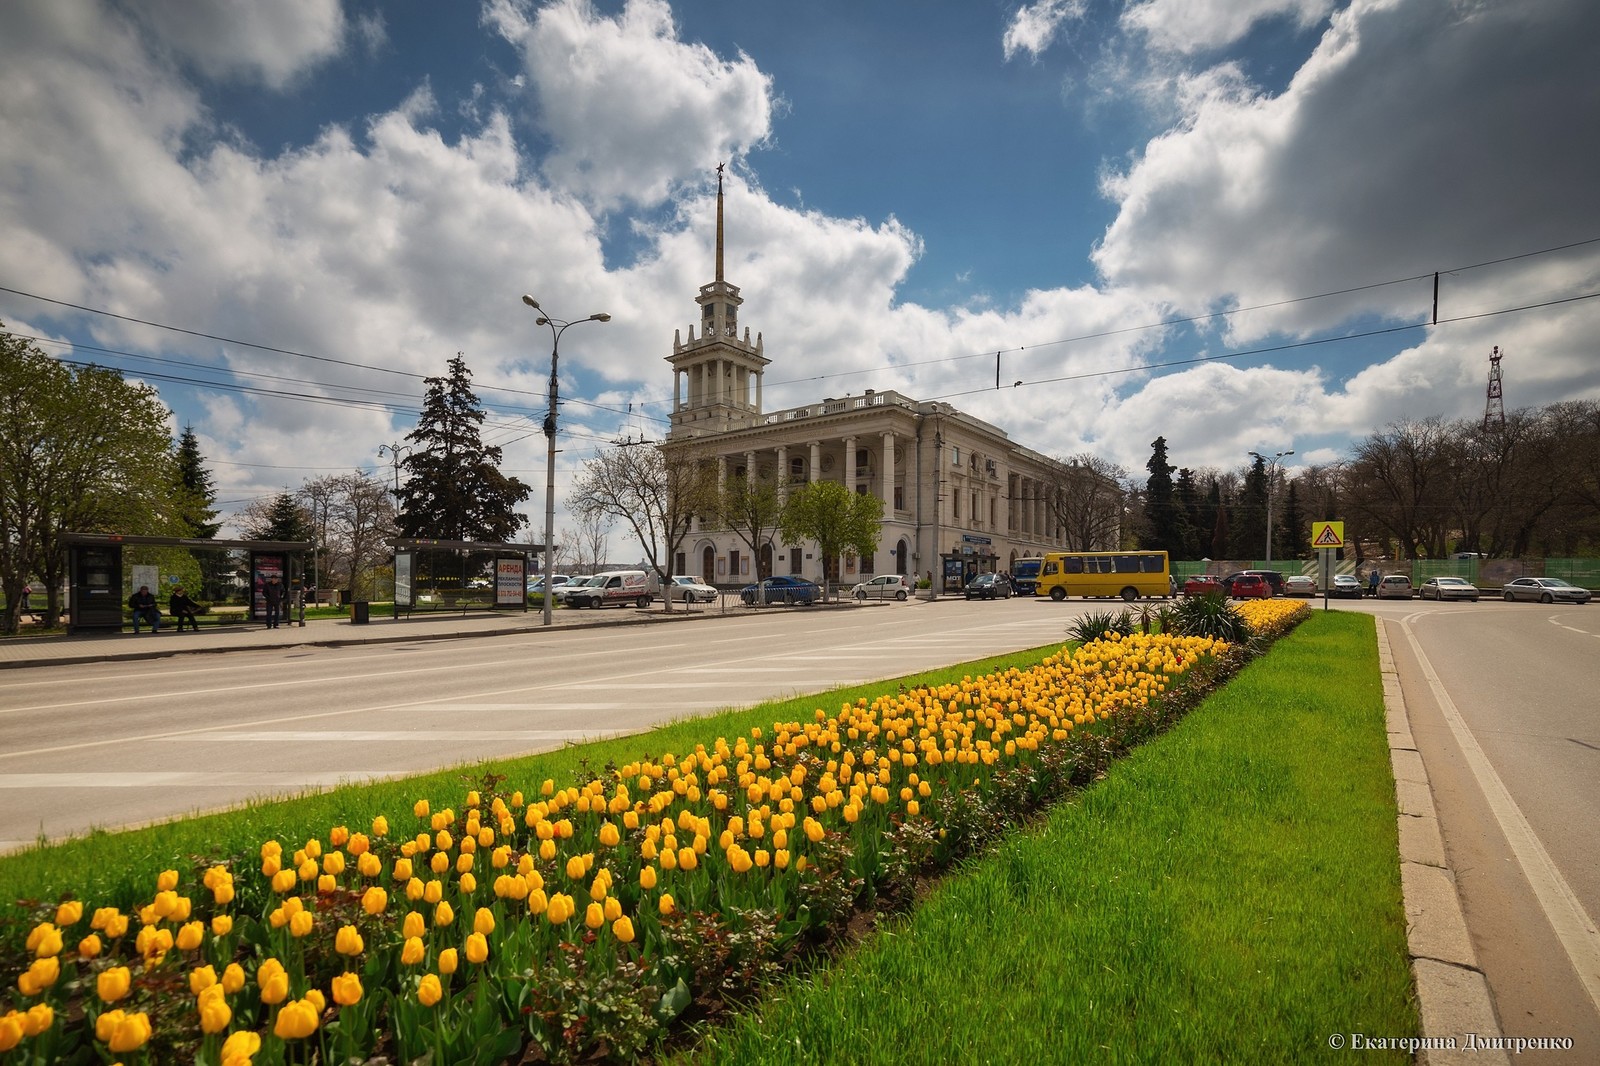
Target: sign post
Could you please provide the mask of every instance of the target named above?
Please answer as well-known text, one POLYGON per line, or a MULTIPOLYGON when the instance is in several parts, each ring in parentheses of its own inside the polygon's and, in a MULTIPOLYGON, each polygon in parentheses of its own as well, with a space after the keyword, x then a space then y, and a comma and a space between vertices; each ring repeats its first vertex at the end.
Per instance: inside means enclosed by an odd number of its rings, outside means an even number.
POLYGON ((1312 527, 1312 547, 1318 551, 1320 578, 1324 594, 1324 609, 1328 611, 1332 576, 1332 568, 1334 553, 1345 546, 1343 521, 1316 521, 1312 527))

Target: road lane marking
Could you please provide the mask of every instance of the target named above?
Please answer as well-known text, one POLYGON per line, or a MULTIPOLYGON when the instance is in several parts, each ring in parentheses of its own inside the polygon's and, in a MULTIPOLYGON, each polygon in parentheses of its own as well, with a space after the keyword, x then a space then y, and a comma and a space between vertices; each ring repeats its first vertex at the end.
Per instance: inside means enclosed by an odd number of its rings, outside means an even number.
POLYGON ((1403 620, 1399 623, 1441 710, 1485 798, 1551 926, 1596 1009, 1600 1011, 1600 931, 1552 860, 1449 696, 1410 626, 1403 620))
MULTIPOLYGON (((417 741, 433 744, 459 743, 466 737, 462 730, 345 730, 325 731, 305 730, 228 732, 223 730, 182 738, 186 741, 287 744, 301 742, 358 744, 401 741, 417 741)), ((626 735, 623 731, 563 730, 471 730, 471 740, 523 743, 597 738, 626 735)))

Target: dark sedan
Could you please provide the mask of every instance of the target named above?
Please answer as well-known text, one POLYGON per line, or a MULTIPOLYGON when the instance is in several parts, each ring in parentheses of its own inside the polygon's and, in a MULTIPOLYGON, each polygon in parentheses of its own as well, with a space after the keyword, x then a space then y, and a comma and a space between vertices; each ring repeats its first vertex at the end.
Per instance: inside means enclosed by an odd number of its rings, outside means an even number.
POLYGON ((741 591, 741 601, 747 605, 753 605, 757 603, 783 603, 811 605, 822 596, 819 585, 804 579, 790 576, 777 576, 758 583, 746 586, 741 591))
POLYGON ((998 599, 1009 598, 1013 592, 1011 584, 1006 575, 998 573, 979 574, 966 585, 964 591, 966 599, 998 599))

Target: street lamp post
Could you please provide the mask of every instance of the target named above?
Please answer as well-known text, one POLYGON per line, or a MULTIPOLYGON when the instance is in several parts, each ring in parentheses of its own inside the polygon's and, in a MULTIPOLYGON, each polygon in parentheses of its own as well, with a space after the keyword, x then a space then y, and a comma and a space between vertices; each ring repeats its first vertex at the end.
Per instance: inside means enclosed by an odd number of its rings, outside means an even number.
POLYGON ((562 320, 550 318, 531 295, 522 295, 522 302, 539 313, 537 324, 549 327, 552 333, 551 368, 548 389, 548 409, 543 425, 543 431, 547 438, 547 464, 544 543, 543 626, 553 625, 552 607, 553 603, 551 583, 554 575, 553 540, 557 410, 558 396, 558 353, 560 336, 573 324, 590 321, 609 322, 611 315, 599 312, 578 320, 562 320))
POLYGON ((1268 464, 1266 541, 1266 562, 1270 565, 1272 561, 1273 499, 1276 477, 1282 458, 1293 455, 1295 451, 1289 450, 1277 453, 1269 460, 1266 456, 1254 451, 1247 453, 1268 464))

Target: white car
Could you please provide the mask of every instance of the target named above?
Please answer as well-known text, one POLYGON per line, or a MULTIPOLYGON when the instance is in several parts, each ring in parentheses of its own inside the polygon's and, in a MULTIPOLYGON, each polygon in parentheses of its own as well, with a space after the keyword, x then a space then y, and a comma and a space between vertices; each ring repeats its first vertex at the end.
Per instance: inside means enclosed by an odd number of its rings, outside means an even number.
POLYGON ((719 595, 717 589, 700 581, 692 576, 684 575, 673 575, 667 589, 667 594, 673 601, 713 603, 719 595))
POLYGON ((592 576, 571 578, 565 583, 557 585, 552 592, 552 602, 559 605, 567 604, 571 595, 579 589, 587 587, 593 584, 603 584, 605 579, 603 575, 590 575, 592 576))
POLYGON ((907 600, 911 593, 910 579, 905 576, 897 574, 878 575, 868 581, 856 584, 852 589, 852 596, 859 600, 874 598, 883 599, 907 600))
POLYGON ((1317 585, 1315 578, 1303 575, 1290 575, 1285 577, 1283 590, 1284 596, 1303 596, 1310 597, 1316 595, 1317 585))

